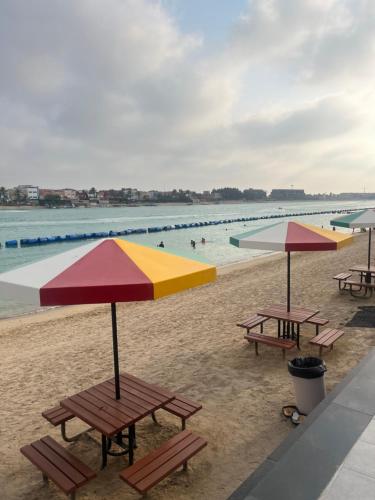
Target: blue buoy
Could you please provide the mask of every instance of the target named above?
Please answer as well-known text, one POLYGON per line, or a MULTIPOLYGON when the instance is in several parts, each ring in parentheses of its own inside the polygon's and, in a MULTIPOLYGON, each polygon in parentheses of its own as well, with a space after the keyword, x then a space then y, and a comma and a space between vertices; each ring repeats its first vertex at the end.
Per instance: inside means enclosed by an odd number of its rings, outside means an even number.
POLYGON ((18 241, 16 240, 9 240, 5 241, 5 247, 8 248, 17 248, 18 246, 18 241))

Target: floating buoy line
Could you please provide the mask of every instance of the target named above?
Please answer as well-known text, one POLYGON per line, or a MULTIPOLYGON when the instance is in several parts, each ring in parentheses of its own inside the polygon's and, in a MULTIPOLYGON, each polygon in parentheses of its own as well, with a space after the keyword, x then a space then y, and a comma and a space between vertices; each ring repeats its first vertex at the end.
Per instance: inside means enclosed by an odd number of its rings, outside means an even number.
POLYGON ((16 239, 5 241, 5 248, 29 247, 64 242, 98 239, 102 238, 140 234, 153 233, 175 230, 179 230, 216 225, 243 222, 250 222, 262 220, 316 215, 339 214, 361 210, 362 208, 356 209, 342 209, 327 211, 307 212, 297 213, 277 214, 255 217, 241 217, 237 218, 179 224, 161 226, 157 226, 145 228, 130 228, 118 231, 103 231, 87 233, 73 234, 68 234, 60 236, 51 236, 16 239))

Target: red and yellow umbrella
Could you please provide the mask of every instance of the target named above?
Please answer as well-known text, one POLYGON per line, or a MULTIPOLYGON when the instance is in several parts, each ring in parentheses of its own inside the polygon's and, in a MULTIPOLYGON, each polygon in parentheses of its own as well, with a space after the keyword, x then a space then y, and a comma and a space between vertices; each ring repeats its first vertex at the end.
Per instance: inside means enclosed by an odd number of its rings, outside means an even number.
POLYGON ((231 237, 229 243, 240 248, 247 248, 276 251, 286 251, 288 256, 287 263, 287 310, 290 311, 290 252, 295 251, 327 251, 336 250, 354 241, 350 235, 328 230, 322 229, 315 226, 298 222, 291 221, 287 222, 279 222, 231 237))
POLYGON ((120 239, 107 239, 85 245, 63 253, 11 271, 0 274, 0 297, 38 306, 55 306, 79 304, 111 303, 115 379, 116 383, 116 397, 119 398, 119 369, 116 312, 116 302, 122 302, 152 300, 214 281, 216 276, 216 267, 203 262, 171 253, 163 249, 156 249, 120 239))

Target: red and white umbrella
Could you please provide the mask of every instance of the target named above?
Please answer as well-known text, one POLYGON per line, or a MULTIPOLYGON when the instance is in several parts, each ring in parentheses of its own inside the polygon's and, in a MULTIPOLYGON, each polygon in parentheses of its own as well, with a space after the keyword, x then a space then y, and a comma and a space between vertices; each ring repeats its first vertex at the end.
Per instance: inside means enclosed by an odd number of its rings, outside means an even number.
POLYGON ((323 251, 336 250, 347 244, 352 242, 352 236, 334 231, 325 230, 314 226, 297 222, 290 221, 288 222, 280 222, 252 230, 229 238, 231 244, 240 248, 246 248, 275 251, 286 251, 288 255, 287 286, 287 310, 290 311, 290 252, 295 251, 323 251))
POLYGON ((0 297, 6 299, 33 305, 44 306, 83 304, 111 303, 116 399, 120 397, 116 308, 116 302, 152 300, 214 281, 216 276, 216 267, 198 260, 177 255, 160 248, 153 248, 120 239, 105 239, 81 246, 55 256, 0 274, 0 297))

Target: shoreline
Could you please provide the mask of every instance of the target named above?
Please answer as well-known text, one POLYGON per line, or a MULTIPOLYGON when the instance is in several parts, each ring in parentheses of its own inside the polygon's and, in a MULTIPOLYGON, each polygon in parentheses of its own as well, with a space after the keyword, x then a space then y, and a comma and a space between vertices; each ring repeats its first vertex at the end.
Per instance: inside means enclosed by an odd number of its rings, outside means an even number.
POLYGON ((207 206, 253 204, 272 204, 307 203, 319 203, 323 202, 332 203, 339 203, 356 202, 360 203, 366 201, 375 201, 373 198, 361 198, 339 199, 330 199, 328 200, 323 198, 321 199, 296 199, 274 200, 269 199, 265 200, 227 200, 192 202, 137 202, 129 204, 117 204, 117 203, 85 205, 79 204, 72 206, 53 206, 53 207, 41 205, 0 205, 0 210, 32 210, 39 209, 44 210, 67 209, 81 209, 85 208, 89 209, 106 208, 131 208, 148 207, 179 206, 198 206, 202 205, 207 206))
MULTIPOLYGON (((62 306, 44 307, 46 308, 40 307, 34 310, 23 313, 1 317, 0 318, 0 325, 6 321, 15 321, 18 319, 30 319, 34 317, 46 317, 46 315, 51 315, 50 319, 55 319, 54 313, 56 313, 56 320, 61 317, 68 316, 94 310, 107 305, 105 304, 85 304, 62 306)), ((265 254, 251 257, 226 264, 216 266, 217 270, 217 277, 222 276, 246 269, 250 269, 269 263, 276 262, 285 258, 285 252, 279 251, 270 251, 265 254)), ((357 232, 359 233, 353 233, 353 237, 356 238, 366 233, 357 232)), ((304 252, 294 252, 295 257, 304 252)))
MULTIPOLYGON (((61 319, 63 317, 83 313, 107 306, 108 304, 104 303, 102 304, 84 304, 63 306, 45 307, 46 308, 40 307, 35 310, 8 316, 0 317, 0 329, 4 322, 14 322, 18 320, 22 320, 22 322, 29 320, 35 322, 33 318, 42 318, 45 320, 61 319)), ((269 261, 272 257, 276 258, 283 254, 283 252, 270 252, 266 255, 257 256, 227 264, 217 266, 217 276, 223 276, 232 272, 250 268, 255 264, 260 265, 262 264, 261 260, 269 261)))

